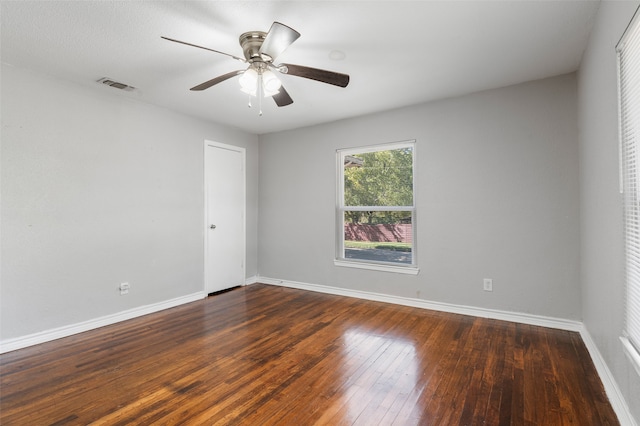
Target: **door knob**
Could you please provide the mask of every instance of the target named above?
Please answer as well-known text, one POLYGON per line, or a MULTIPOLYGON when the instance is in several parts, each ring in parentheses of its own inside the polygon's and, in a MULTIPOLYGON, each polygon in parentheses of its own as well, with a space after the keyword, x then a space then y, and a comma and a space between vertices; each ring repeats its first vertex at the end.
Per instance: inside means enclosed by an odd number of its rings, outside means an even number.
POLYGON ((210 229, 216 229, 216 225, 212 224, 211 226, 210 224, 210 229))

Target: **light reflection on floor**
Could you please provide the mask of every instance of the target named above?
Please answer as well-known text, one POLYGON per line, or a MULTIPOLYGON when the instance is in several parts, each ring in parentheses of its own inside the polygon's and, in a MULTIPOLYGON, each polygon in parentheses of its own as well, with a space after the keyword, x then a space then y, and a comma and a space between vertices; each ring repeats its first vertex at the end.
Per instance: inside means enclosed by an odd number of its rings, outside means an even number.
POLYGON ((418 376, 420 368, 415 346, 413 341, 397 336, 382 335, 372 331, 355 328, 346 331, 343 336, 344 356, 350 362, 340 365, 343 377, 348 378, 344 385, 347 390, 342 400, 336 403, 342 405, 343 421, 352 425, 363 412, 374 410, 378 411, 383 415, 388 412, 398 397, 412 391, 418 384, 418 376), (400 387, 404 391, 399 395, 397 391, 400 387))

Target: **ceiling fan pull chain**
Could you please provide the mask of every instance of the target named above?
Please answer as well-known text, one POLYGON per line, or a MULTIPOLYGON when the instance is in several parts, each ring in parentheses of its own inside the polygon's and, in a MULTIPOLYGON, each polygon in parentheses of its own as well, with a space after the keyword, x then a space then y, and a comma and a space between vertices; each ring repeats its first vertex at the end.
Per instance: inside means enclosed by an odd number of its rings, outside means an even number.
POLYGON ((258 76, 257 83, 257 94, 259 106, 259 116, 263 116, 262 107, 262 99, 264 95, 263 91, 262 82, 262 72, 260 72, 258 76))

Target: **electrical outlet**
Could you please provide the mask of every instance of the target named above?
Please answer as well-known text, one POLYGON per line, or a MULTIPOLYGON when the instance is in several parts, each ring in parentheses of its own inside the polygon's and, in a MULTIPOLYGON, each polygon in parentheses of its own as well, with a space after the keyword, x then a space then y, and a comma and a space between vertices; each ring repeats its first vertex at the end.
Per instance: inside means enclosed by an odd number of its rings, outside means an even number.
POLYGON ((483 290, 491 292, 492 290, 492 279, 486 278, 483 281, 483 290))
POLYGON ((126 282, 122 283, 121 283, 119 287, 120 295, 124 295, 128 294, 130 288, 130 284, 126 282))

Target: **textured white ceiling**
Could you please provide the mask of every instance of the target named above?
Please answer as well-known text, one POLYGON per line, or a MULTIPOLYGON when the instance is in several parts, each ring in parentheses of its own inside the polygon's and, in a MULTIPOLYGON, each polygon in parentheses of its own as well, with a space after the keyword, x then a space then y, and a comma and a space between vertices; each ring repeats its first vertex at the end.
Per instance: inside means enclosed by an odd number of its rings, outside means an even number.
MULTIPOLYGON (((84 85, 99 85, 94 82, 103 76, 137 87, 136 93, 118 92, 119 96, 128 96, 190 115, 236 127, 259 134, 306 126, 571 72, 578 68, 599 2, 583 0, 558 1, 393 1, 1 1, 1 60, 6 63, 37 70, 84 85), (263 101, 264 116, 258 117, 256 109, 247 108, 248 96, 240 92, 236 77, 202 92, 190 92, 189 88, 226 72, 243 68, 242 64, 228 57, 163 40, 159 36, 168 36, 242 57, 238 35, 253 30, 267 31, 273 21, 280 21, 303 34, 277 61, 322 68, 350 74, 351 84, 344 89, 293 76, 281 75, 281 80, 295 103, 278 109, 270 98, 263 101), (342 60, 331 59, 331 51, 345 52, 342 60)), ((99 90, 116 91, 106 86, 99 90)))

